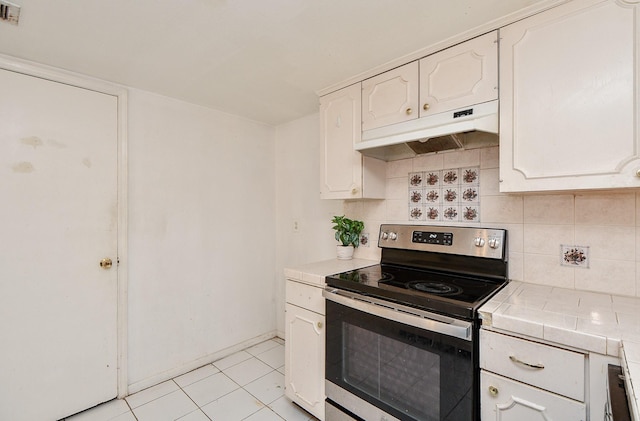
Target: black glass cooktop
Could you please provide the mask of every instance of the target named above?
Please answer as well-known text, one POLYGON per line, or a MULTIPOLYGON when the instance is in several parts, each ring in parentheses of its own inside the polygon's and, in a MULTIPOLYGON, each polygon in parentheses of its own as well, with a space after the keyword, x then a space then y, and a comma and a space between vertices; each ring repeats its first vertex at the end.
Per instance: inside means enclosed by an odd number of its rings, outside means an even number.
POLYGON ((325 277, 327 285, 357 292, 444 314, 472 319, 476 317, 476 310, 491 296, 507 282, 449 274, 441 272, 415 269, 397 266, 380 264, 325 277))

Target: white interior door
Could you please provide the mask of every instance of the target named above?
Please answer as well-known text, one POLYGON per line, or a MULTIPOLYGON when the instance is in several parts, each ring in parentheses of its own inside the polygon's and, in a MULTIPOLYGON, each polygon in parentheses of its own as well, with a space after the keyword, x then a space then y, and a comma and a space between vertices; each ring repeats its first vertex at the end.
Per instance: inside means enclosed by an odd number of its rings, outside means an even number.
POLYGON ((0 420, 55 420, 116 397, 117 391, 117 132, 118 105, 116 96, 0 69, 0 305, 0 420), (106 269, 99 264, 105 257, 113 260, 113 267, 106 269))

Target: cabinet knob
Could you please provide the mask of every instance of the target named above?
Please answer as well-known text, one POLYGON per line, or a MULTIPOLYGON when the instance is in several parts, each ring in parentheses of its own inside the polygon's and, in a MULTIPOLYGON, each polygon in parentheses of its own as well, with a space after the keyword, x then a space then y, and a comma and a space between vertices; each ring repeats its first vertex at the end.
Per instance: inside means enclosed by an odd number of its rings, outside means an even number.
POLYGON ((356 195, 358 192, 358 188, 352 188, 351 193, 352 195, 356 195))
POLYGON ((636 174, 635 172, 636 177, 640 177, 640 169, 636 170, 636 174))
POLYGON ((323 323, 321 322, 317 322, 317 325, 318 329, 322 329, 323 325, 323 323))
POLYGON ((494 386, 489 386, 488 391, 489 389, 489 393, 493 396, 497 396, 499 392, 497 388, 494 386))
POLYGON ((423 110, 425 110, 425 111, 429 109, 430 107, 431 106, 427 103, 426 102, 423 106, 423 110))
POLYGON ((406 110, 406 114, 409 115, 411 115, 413 111, 412 108, 407 108, 406 110))

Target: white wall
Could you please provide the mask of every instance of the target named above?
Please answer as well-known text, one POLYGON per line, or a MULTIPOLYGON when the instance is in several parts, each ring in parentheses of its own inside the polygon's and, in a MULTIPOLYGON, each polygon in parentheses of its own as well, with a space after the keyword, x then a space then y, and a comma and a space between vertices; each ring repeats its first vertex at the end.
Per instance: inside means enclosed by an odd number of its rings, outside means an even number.
POLYGON ((238 344, 276 332, 274 277, 275 269, 274 223, 275 219, 274 128, 248 120, 131 88, 129 98, 129 332, 128 360, 130 390, 135 391, 206 363, 213 357, 238 344))
POLYGON ((284 335, 284 283, 283 268, 321 260, 336 258, 336 243, 330 221, 333 215, 343 214, 342 200, 321 200, 319 192, 320 185, 319 172, 320 125, 318 113, 276 127, 276 248, 277 252, 276 265, 277 298, 276 303, 277 324, 279 332, 284 335), (298 233, 293 230, 294 221, 298 222, 298 233))

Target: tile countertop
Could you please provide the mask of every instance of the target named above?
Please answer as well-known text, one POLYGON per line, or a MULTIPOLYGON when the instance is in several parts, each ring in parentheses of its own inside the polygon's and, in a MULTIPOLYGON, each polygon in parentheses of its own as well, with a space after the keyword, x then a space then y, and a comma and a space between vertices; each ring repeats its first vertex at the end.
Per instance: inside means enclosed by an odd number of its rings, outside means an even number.
POLYGON ((625 374, 632 419, 640 421, 640 320, 640 298, 618 296, 601 293, 573 290, 513 281, 479 309, 483 326, 539 339, 604 355, 619 357, 625 374))
POLYGON ((363 259, 340 260, 336 259, 331 259, 283 269, 286 279, 295 279, 313 285, 320 286, 324 286, 325 282, 325 276, 369 266, 379 264, 379 261, 363 259))

